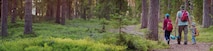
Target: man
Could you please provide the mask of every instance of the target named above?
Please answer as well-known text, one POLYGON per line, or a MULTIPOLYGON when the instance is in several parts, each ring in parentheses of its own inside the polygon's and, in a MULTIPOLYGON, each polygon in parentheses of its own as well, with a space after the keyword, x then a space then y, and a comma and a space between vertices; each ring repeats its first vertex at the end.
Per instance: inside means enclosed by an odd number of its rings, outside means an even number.
POLYGON ((178 10, 176 17, 177 15, 176 20, 176 26, 178 26, 178 40, 177 38, 178 44, 181 44, 181 36, 182 38, 181 34, 182 36, 182 31, 184 31, 184 45, 187 45, 187 39, 188 29, 188 25, 190 28, 191 22, 190 23, 191 19, 190 19, 188 11, 185 10, 183 5, 181 5, 180 10, 179 12, 178 10), (185 21, 183 21, 183 18, 186 14, 187 16, 187 20, 185 21))

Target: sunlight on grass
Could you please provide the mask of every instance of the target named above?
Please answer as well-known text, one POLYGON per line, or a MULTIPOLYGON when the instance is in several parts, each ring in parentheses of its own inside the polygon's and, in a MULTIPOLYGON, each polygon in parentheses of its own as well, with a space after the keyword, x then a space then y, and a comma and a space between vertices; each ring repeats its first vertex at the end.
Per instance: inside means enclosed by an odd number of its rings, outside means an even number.
MULTIPOLYGON (((68 22, 67 20, 66 25, 63 25, 47 22, 33 23, 33 28, 34 34, 29 35, 25 35, 23 34, 24 28, 24 21, 17 21, 17 23, 15 24, 9 24, 8 26, 8 30, 9 36, 5 38, 1 39, 0 43, 0 51, 36 51, 50 51, 54 50, 61 51, 71 51, 69 50, 78 51, 86 51, 84 50, 93 51, 116 51, 135 50, 141 50, 145 51, 149 50, 154 49, 168 48, 168 45, 167 45, 161 41, 154 41, 148 40, 143 37, 135 36, 136 35, 123 34, 121 35, 116 33, 108 32, 101 32, 102 28, 102 26, 100 20, 96 19, 86 20, 77 19, 69 21, 68 22)), ((107 25, 106 28, 108 29, 112 29, 112 25, 107 25)))

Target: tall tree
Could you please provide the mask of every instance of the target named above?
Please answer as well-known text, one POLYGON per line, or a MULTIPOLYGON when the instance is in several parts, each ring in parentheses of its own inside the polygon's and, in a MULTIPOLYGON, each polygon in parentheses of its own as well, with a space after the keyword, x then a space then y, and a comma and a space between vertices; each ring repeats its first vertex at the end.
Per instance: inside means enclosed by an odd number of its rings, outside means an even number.
POLYGON ((188 0, 185 0, 185 8, 187 11, 188 7, 188 0))
POLYGON ((208 28, 210 25, 210 19, 211 19, 209 14, 210 8, 209 10, 210 6, 209 2, 210 4, 209 0, 203 0, 203 18, 202 27, 204 28, 208 28))
POLYGON ((53 16, 54 12, 53 13, 54 9, 53 6, 55 5, 52 5, 53 1, 54 0, 49 0, 51 1, 47 2, 47 6, 45 7, 47 7, 46 16, 46 20, 51 20, 53 16))
POLYGON ((64 25, 65 25, 65 21, 68 9, 67 11, 67 0, 62 0, 62 13, 61 24, 64 25))
POLYGON ((11 0, 13 1, 12 10, 12 14, 11 23, 16 23, 17 11, 17 0, 11 0))
POLYGON ((92 18, 93 15, 91 14, 93 14, 92 9, 92 0, 88 0, 89 4, 88 3, 89 7, 88 5, 89 9, 88 10, 88 18, 92 18))
POLYGON ((61 13, 60 8, 61 4, 60 3, 61 0, 57 0, 57 5, 56 18, 56 23, 60 24, 60 11, 61 13))
POLYGON ((1 9, 2 7, 1 14, 1 18, 2 16, 1 21, 1 26, 2 24, 1 28, 1 32, 2 36, 7 36, 8 32, 7 31, 7 24, 8 10, 8 0, 2 0, 2 5, 1 9))
MULTIPOLYGON (((1 16, 2 18, 1 13, 2 8, 0 8, 0 22, 1 20, 1 16)), ((1 3, 0 7, 2 7, 2 0, 0 0, 0 5, 1 3)))
POLYGON ((75 16, 73 17, 78 18, 80 17, 80 11, 79 0, 76 0, 74 1, 75 5, 75 9, 74 7, 75 12, 75 16))
POLYGON ((211 25, 213 25, 213 0, 211 0, 211 12, 210 10, 211 14, 211 25))
POLYGON ((24 32, 24 34, 29 34, 33 33, 32 26, 32 19, 33 21, 32 16, 32 0, 25 0, 25 24, 24 29, 25 27, 24 32))
POLYGON ((149 34, 148 37, 149 38, 152 40, 156 40, 157 42, 158 38, 158 19, 155 19, 159 17, 159 9, 160 5, 159 7, 160 3, 159 5, 159 0, 150 0, 150 4, 149 2, 150 6, 149 12, 150 10, 149 14, 148 27, 149 34))
POLYGON ((142 24, 141 25, 141 29, 146 28, 147 28, 148 20, 148 7, 147 0, 142 0, 142 11, 141 20, 142 24))

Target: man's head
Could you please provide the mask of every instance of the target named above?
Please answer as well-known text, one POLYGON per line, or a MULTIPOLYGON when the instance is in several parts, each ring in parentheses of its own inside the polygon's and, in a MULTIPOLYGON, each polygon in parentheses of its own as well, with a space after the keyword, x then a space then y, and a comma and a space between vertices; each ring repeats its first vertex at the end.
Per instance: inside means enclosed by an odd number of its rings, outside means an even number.
POLYGON ((180 10, 185 10, 185 6, 183 5, 181 5, 180 8, 180 10))

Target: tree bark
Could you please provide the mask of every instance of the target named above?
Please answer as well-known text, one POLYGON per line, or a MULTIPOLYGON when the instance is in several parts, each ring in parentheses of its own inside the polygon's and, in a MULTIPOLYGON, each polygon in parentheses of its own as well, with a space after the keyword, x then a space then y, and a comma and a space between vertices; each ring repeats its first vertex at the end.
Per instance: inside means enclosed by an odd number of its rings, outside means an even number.
POLYGON ((33 33, 32 26, 32 0, 25 0, 25 24, 24 28, 25 26, 24 33, 25 34, 29 34, 33 33))
POLYGON ((67 8, 66 4, 67 6, 66 1, 67 0, 63 0, 62 3, 63 3, 62 6, 62 13, 61 24, 64 25, 65 25, 65 21, 67 9, 65 8, 67 8))
POLYGON ((142 13, 141 17, 142 19, 141 20, 142 24, 141 25, 141 29, 146 28, 147 28, 148 20, 148 7, 147 0, 142 0, 142 13))
POLYGON ((56 23, 60 24, 60 1, 62 0, 57 0, 58 2, 57 1, 57 6, 56 19, 56 23))
POLYGON ((21 6, 19 14, 20 16, 18 17, 22 20, 23 20, 24 14, 25 13, 24 8, 23 0, 20 0, 21 4, 20 3, 21 6))
POLYGON ((149 33, 148 38, 152 40, 158 41, 158 19, 155 19, 159 17, 159 0, 150 0, 150 7, 149 12, 150 10, 149 14, 148 27, 148 29, 149 33))
POLYGON ((211 20, 209 13, 210 9, 209 11, 210 5, 208 1, 209 0, 203 0, 203 18, 202 27, 204 28, 208 28, 210 25, 210 18, 211 20))
POLYGON ((188 5, 188 0, 185 0, 185 8, 187 11, 188 5))
POLYGON ((213 0, 211 0, 211 12, 210 10, 211 14, 211 25, 213 25, 213 0))
POLYGON ((72 13, 73 13, 71 6, 72 8, 72 4, 73 0, 66 0, 68 1, 67 4, 67 9, 68 13, 67 11, 67 16, 71 21, 72 17, 72 13))
POLYGON ((47 5, 46 18, 46 20, 52 20, 53 15, 54 13, 53 12, 54 8, 52 7, 55 5, 52 5, 53 1, 49 1, 47 4, 47 5))
POLYGON ((2 16, 1 21, 1 26, 2 24, 1 29, 1 33, 3 37, 8 35, 7 28, 7 24, 8 10, 8 0, 2 0, 2 5, 1 10, 2 8, 1 13, 1 18, 2 16))
POLYGON ((79 3, 79 0, 75 0, 75 18, 79 18, 80 16, 80 7, 78 1, 79 3))
POLYGON ((1 3, 0 8, 1 6, 0 11, 0 22, 1 20, 1 16, 2 18, 1 14, 2 8, 2 0, 0 0, 0 5, 1 3))
POLYGON ((88 19, 92 18, 92 13, 93 15, 92 8, 92 0, 88 0, 89 2, 88 6, 89 4, 88 8, 89 6, 88 13, 88 17, 87 15, 88 19))
POLYGON ((17 0, 13 0, 13 4, 12 8, 13 6, 12 14, 11 23, 16 23, 17 11, 17 0))

